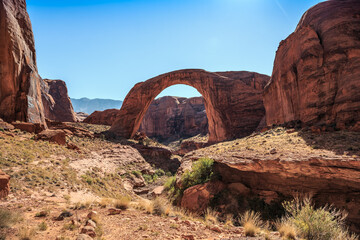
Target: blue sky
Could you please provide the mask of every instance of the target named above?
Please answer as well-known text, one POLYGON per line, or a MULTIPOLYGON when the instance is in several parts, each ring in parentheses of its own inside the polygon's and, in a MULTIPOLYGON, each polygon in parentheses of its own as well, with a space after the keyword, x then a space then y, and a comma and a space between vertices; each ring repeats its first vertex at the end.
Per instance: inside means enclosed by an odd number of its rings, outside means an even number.
MULTIPOLYGON (((107 98, 123 100, 130 89, 137 83, 166 72, 187 68, 199 68, 212 71, 248 70, 271 75, 275 55, 279 42, 293 32, 301 16, 306 10, 320 1, 316 0, 304 0, 300 1, 288 0, 50 0, 27 0, 27 5, 34 31, 39 73, 43 78, 62 79, 67 83, 70 97, 107 98)), ((188 97, 200 95, 195 89, 182 85, 176 85, 163 91, 161 95, 168 95, 188 97)))

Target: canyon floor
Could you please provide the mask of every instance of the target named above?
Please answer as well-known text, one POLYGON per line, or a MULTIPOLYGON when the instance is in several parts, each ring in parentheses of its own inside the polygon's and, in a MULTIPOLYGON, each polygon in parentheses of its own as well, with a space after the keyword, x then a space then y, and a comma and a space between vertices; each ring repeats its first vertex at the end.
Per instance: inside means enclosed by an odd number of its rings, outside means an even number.
MULTIPOLYGON (((156 148, 155 152, 163 153, 158 150, 161 146, 168 151, 174 144, 169 147, 149 140, 140 143, 134 140, 107 141, 103 136, 93 137, 71 135, 66 139, 80 148, 76 150, 45 141, 34 141, 34 134, 28 133, 15 129, 10 131, 0 131, 0 168, 11 176, 10 185, 12 190, 6 200, 0 203, 0 207, 9 210, 17 216, 13 224, 6 228, 0 228, 0 233, 8 239, 20 239, 21 235, 28 235, 38 239, 76 239, 86 224, 87 215, 93 211, 97 211, 95 231, 96 239, 266 239, 281 239, 278 232, 265 232, 256 237, 246 237, 242 227, 194 215, 164 203, 165 213, 161 216, 154 214, 153 209, 149 210, 149 202, 154 201, 154 188, 163 185, 167 178, 173 174, 167 170, 163 171, 142 155, 138 145, 156 148), (131 199, 126 210, 121 210, 114 215, 108 214, 115 208, 117 199, 125 198, 131 199), (59 214, 69 212, 71 216, 58 219, 59 214)), ((217 144, 188 153, 184 158, 189 159, 205 156, 217 158, 225 158, 229 161, 243 157, 278 156, 290 156, 294 159, 300 160, 314 154, 326 157, 340 156, 358 158, 360 154, 360 134, 341 131, 320 134, 315 131, 297 131, 293 129, 276 128, 241 139, 217 144)), ((107 129, 103 126, 76 123, 75 126, 97 133, 107 129)), ((173 156, 172 158, 182 161, 180 156, 173 156)))

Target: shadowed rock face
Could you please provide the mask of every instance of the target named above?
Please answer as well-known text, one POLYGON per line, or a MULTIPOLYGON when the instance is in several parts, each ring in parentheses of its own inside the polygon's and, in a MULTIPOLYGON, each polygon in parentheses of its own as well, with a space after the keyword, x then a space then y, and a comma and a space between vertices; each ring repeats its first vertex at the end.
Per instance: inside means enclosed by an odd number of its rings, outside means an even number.
POLYGON ((271 81, 264 91, 264 103, 266 110, 267 125, 279 124, 295 120, 299 120, 308 125, 322 125, 335 126, 340 129, 345 129, 355 130, 355 124, 360 125, 360 22, 360 0, 331 0, 317 4, 304 14, 295 31, 285 40, 281 42, 276 55, 271 81))
POLYGON ((139 128, 143 118, 153 100, 161 91, 170 86, 178 84, 185 84, 196 88, 202 95, 204 99, 206 112, 208 118, 209 134, 209 142, 214 142, 244 136, 249 134, 255 130, 265 113, 262 101, 262 90, 269 78, 268 76, 249 72, 239 72, 213 73, 197 69, 188 69, 167 73, 137 84, 131 90, 128 94, 118 115, 116 120, 110 130, 117 135, 128 138, 132 138, 139 128))
POLYGON ((29 17, 26 10, 26 4, 25 0, 0 0, 0 92, 0 117, 9 122, 17 120, 40 123, 45 123, 41 95, 42 81, 37 71, 34 41, 31 24, 29 17))
POLYGON ((46 118, 54 121, 65 122, 76 122, 77 118, 70 100, 65 82, 61 80, 54 80, 44 79, 44 85, 42 97, 44 105, 45 114, 46 118))
POLYGON ((207 134, 208 130, 207 120, 203 97, 183 98, 166 96, 155 100, 151 104, 141 124, 139 131, 145 132, 148 137, 156 137, 159 141, 166 140, 171 141, 177 139, 191 137, 200 134, 207 134))

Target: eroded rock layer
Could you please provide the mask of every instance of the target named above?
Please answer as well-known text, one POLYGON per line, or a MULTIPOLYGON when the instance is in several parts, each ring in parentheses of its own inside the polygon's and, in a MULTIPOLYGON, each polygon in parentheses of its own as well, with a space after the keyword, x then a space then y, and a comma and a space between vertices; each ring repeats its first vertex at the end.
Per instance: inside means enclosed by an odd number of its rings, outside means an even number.
POLYGON ((213 73, 197 69, 186 69, 167 73, 137 84, 133 88, 128 94, 118 115, 116 120, 110 130, 117 135, 128 138, 133 137, 139 128, 143 118, 150 105, 153 100, 161 91, 170 86, 178 84, 185 84, 193 87, 197 89, 204 99, 206 112, 208 120, 209 138, 209 142, 214 142, 248 135, 254 131, 265 114, 262 98, 262 87, 270 80, 268 76, 250 72, 237 72, 213 73))
POLYGON ((359 130, 360 120, 360 47, 360 0, 330 0, 318 4, 307 11, 301 19, 295 31, 285 40, 281 42, 276 55, 271 81, 264 91, 264 103, 266 110, 267 125, 284 123, 296 120, 308 125, 325 125, 343 129, 359 130))
POLYGON ((35 50, 34 41, 31 24, 26 8, 26 4, 25 0, 0 0, 0 92, 0 117, 9 122, 16 120, 43 123, 44 125, 44 114, 41 96, 42 81, 37 71, 35 50))

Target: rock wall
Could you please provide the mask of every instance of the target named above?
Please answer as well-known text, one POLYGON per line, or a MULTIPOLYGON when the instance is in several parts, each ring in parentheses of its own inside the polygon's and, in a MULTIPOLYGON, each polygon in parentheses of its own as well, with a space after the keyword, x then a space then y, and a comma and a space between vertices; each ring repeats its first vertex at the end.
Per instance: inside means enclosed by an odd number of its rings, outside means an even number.
POLYGON ((70 99, 68 93, 67 87, 65 82, 61 80, 56 80, 44 79, 44 87, 42 93, 42 98, 44 106, 45 117, 51 120, 61 122, 77 122, 77 117, 75 113, 70 99))
POLYGON ((166 96, 155 100, 151 104, 140 126, 139 132, 145 132, 148 137, 156 138, 160 141, 166 140, 171 141, 177 139, 191 137, 200 134, 207 134, 208 130, 208 126, 203 97, 183 98, 166 96))
POLYGON ((295 31, 285 40, 281 42, 276 54, 271 80, 264 90, 264 102, 266 113, 267 125, 280 124, 296 120, 300 120, 304 125, 325 125, 334 128, 360 130, 360 18, 360 0, 330 0, 318 4, 307 11, 301 19, 295 31))
POLYGON ((37 71, 34 41, 30 19, 26 10, 26 4, 25 0, 0 0, 0 92, 0 117, 9 122, 17 120, 40 123, 45 124, 45 118, 41 96, 41 90, 43 83, 37 71))

